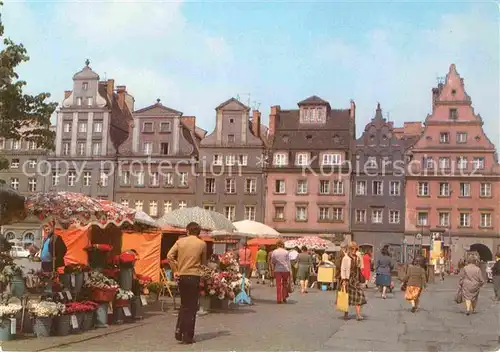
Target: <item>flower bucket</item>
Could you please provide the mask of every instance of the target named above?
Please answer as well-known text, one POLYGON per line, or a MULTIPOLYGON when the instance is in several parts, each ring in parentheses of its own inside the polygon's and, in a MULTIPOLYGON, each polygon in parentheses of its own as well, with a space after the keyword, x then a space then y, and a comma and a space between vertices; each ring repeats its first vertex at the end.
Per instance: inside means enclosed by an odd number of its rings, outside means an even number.
POLYGON ((63 285, 64 289, 70 290, 71 288, 71 274, 67 273, 65 273, 60 275, 59 274, 60 281, 63 285))
POLYGON ((10 283, 10 285, 11 295, 15 297, 21 297, 24 295, 25 291, 25 287, 26 287, 24 278, 23 277, 19 275, 15 275, 12 279, 10 283))
POLYGON ((73 330, 75 331, 73 332, 81 332, 83 331, 83 327, 85 315, 85 312, 79 312, 75 314, 77 318, 78 324, 78 328, 73 330))
POLYGON ((92 301, 99 302, 112 302, 116 294, 116 289, 104 289, 93 287, 91 288, 90 289, 90 298, 92 301))
POLYGON ((34 321, 33 328, 34 334, 38 337, 46 337, 50 336, 50 335, 53 319, 52 317, 36 317, 34 321))
POLYGON ((113 304, 113 308, 119 308, 128 307, 130 302, 128 301, 130 300, 120 299, 116 299, 113 304))
POLYGON ((88 260, 89 266, 93 269, 102 269, 107 266, 106 265, 106 260, 107 252, 103 252, 98 250, 89 250, 88 253, 88 260))
POLYGON ((113 324, 120 325, 124 323, 124 316, 123 309, 121 308, 115 308, 114 306, 113 313, 113 324))
POLYGON ((74 282, 75 284, 72 290, 75 294, 75 295, 80 293, 82 289, 84 281, 84 274, 81 272, 76 272, 78 273, 74 273, 75 277, 74 282))
POLYGON ((94 311, 89 311, 91 312, 85 312, 82 326, 82 330, 85 331, 91 330, 94 326, 94 311))
POLYGON ((71 330, 71 316, 69 315, 62 315, 54 318, 53 324, 54 326, 54 332, 56 336, 66 336, 70 334, 71 330))
POLYGON ((211 300, 210 296, 200 296, 199 299, 199 306, 200 310, 207 311, 209 311, 211 308, 211 300))
POLYGON ((131 304, 131 312, 132 318, 137 319, 142 319, 143 317, 143 312, 144 310, 142 305, 141 298, 140 296, 136 296, 132 299, 131 304))
POLYGON ((11 320, 9 319, 4 319, 0 321, 0 341, 8 341, 12 339, 13 337, 13 335, 11 333, 11 320))
POLYGON ((212 309, 222 310, 226 310, 229 309, 229 301, 228 299, 224 299, 220 300, 218 297, 212 296, 211 297, 211 305, 212 309))
POLYGON ((133 268, 120 268, 120 272, 119 277, 120 286, 123 290, 130 291, 132 290, 133 278, 133 268))
POLYGON ((108 303, 100 303, 96 311, 96 327, 99 328, 104 328, 108 326, 108 303))

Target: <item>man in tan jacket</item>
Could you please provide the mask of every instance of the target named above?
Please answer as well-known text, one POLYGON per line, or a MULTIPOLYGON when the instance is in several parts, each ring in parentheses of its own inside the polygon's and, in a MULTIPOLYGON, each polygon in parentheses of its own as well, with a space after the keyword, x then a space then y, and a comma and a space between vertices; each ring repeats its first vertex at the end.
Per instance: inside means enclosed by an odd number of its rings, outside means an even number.
POLYGON ((202 274, 201 269, 201 264, 206 265, 207 261, 207 252, 206 243, 198 237, 201 231, 201 227, 196 222, 190 222, 186 228, 188 236, 178 239, 168 253, 167 257, 175 277, 178 278, 178 283, 181 299, 181 305, 178 317, 175 334, 175 338, 184 344, 193 344, 196 316, 198 308, 200 278, 202 274))

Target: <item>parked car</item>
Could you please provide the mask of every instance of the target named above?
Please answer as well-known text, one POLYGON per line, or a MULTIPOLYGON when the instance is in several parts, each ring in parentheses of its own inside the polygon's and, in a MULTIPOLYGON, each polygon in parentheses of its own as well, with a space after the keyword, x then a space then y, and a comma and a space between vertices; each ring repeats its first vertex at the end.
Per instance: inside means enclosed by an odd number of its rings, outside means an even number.
POLYGON ((29 258, 31 254, 30 253, 28 250, 20 246, 12 246, 11 250, 10 251, 10 256, 14 258, 29 258))
POLYGON ((492 283, 493 279, 492 269, 495 263, 495 261, 489 261, 490 262, 487 262, 486 267, 487 281, 492 283))

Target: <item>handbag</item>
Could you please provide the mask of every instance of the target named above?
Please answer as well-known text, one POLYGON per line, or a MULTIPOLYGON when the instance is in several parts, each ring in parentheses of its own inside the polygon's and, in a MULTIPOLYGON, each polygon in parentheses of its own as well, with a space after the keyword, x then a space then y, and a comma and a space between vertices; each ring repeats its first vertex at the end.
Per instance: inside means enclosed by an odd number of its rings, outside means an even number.
POLYGON ((455 301, 458 305, 459 304, 463 303, 463 295, 462 288, 459 288, 455 297, 455 301))
POLYGON ((401 291, 406 291, 407 287, 407 283, 405 282, 403 282, 401 286, 401 291))
POLYGON ((288 291, 289 293, 293 293, 295 288, 291 278, 291 276, 288 281, 288 291))
POLYGON ((337 299, 336 306, 337 310, 338 310, 345 313, 348 312, 349 302, 349 297, 344 284, 341 288, 337 293, 337 299))

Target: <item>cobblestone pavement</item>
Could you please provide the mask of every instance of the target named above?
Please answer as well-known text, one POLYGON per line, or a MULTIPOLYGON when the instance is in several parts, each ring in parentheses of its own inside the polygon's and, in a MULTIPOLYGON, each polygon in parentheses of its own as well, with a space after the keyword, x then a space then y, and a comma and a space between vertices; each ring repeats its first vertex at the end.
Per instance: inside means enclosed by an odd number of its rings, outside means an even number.
MULTIPOLYGON (((412 315, 409 305, 404 301, 402 292, 398 291, 384 301, 372 288, 367 291, 368 304, 364 308, 365 321, 358 322, 352 317, 346 323, 334 308, 334 293, 314 290, 304 296, 297 292, 293 293, 289 303, 284 305, 277 305, 274 300, 274 292, 270 287, 255 286, 252 291, 255 306, 239 307, 227 312, 213 313, 197 318, 196 342, 193 346, 180 345, 174 339, 173 334, 176 317, 172 310, 162 315, 157 315, 143 321, 144 325, 105 336, 46 350, 59 351, 248 351, 444 351, 497 351, 500 347, 498 341, 500 334, 500 305, 492 301, 493 290, 490 284, 482 291, 478 307, 478 313, 468 317, 463 314, 464 308, 455 304, 453 300, 456 290, 456 278, 449 278, 444 282, 433 283, 423 295, 420 311, 412 315)), ((16 344, 11 344, 5 351, 16 351, 16 344)), ((22 349, 29 347, 25 344, 22 349)))

